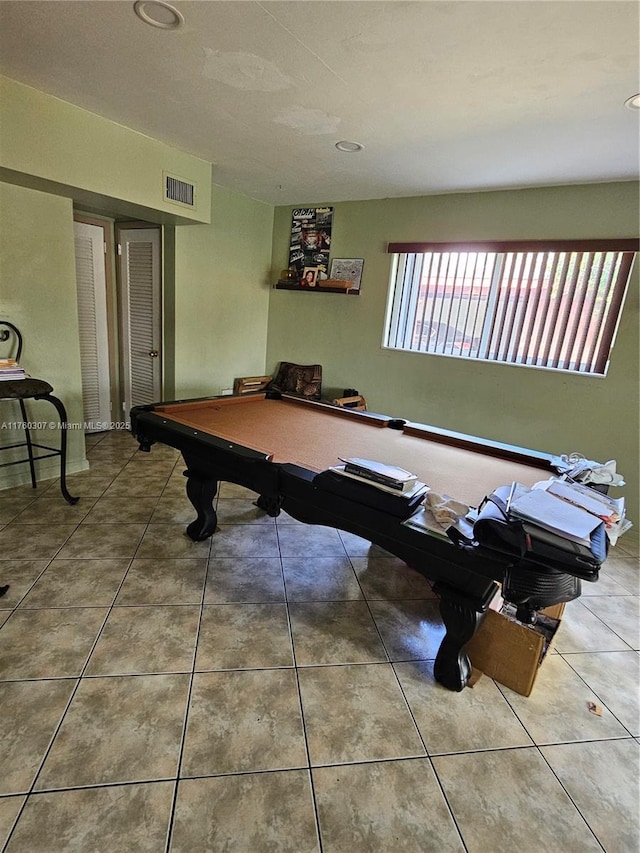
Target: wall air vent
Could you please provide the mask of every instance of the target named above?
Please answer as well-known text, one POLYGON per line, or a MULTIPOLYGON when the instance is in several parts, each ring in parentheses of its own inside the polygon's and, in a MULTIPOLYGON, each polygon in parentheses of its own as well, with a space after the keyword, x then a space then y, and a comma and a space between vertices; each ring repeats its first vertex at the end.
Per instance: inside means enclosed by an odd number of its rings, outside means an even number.
POLYGON ((169 202, 176 203, 193 208, 195 205, 195 188, 193 184, 184 181, 168 173, 164 173, 164 199, 169 202))

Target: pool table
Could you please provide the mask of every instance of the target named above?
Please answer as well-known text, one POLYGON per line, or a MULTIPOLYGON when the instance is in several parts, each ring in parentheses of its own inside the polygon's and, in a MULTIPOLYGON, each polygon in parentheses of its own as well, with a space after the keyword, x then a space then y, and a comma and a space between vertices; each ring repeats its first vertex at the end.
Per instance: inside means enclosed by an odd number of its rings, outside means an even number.
POLYGON ((433 668, 437 681, 457 692, 466 685, 472 669, 464 649, 501 584, 510 589, 513 603, 534 602, 536 609, 580 596, 580 578, 569 572, 499 552, 446 541, 411 528, 382 508, 320 487, 316 476, 339 463, 339 458, 354 456, 376 459, 411 470, 434 491, 450 495, 474 507, 496 488, 516 480, 528 486, 552 473, 550 455, 368 412, 355 411, 284 395, 262 393, 237 397, 216 397, 150 404, 131 409, 131 431, 144 451, 158 441, 181 451, 186 465, 187 494, 198 515, 186 531, 195 542, 215 533, 217 520, 213 502, 220 480, 248 487, 259 495, 258 505, 275 517, 282 509, 301 522, 330 526, 356 534, 390 551, 433 582, 446 631, 433 668))

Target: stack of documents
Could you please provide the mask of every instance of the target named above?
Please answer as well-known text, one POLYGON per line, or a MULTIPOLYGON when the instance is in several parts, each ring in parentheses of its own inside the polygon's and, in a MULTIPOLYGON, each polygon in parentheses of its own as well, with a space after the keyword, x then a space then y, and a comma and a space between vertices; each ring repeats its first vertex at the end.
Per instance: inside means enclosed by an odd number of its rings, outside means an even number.
POLYGON ((571 541, 589 546, 593 532, 603 523, 610 543, 615 545, 616 539, 632 525, 625 518, 624 498, 614 499, 586 486, 567 480, 552 478, 546 481, 538 483, 530 490, 516 489, 509 506, 509 513, 515 517, 531 522, 540 527, 571 541))

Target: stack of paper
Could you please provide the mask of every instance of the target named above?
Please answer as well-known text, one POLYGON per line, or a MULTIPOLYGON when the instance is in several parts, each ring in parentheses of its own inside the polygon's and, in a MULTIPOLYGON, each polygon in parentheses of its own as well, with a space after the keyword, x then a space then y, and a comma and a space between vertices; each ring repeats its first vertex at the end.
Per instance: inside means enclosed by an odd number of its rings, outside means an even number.
POLYGON ((518 496, 511 501, 509 511, 511 515, 530 522, 562 537, 588 546, 591 541, 591 533, 602 523, 600 518, 591 514, 582 508, 569 503, 557 497, 543 489, 533 489, 518 496))
POLYGON ((0 361, 0 381, 13 381, 26 378, 26 374, 24 369, 20 367, 18 363, 12 358, 2 358, 0 361))
POLYGON ((541 490, 570 505, 579 508, 603 522, 609 539, 612 544, 616 543, 618 537, 633 525, 625 519, 625 502, 624 497, 615 499, 592 488, 569 480, 552 478, 546 481, 536 484, 534 490, 541 490))

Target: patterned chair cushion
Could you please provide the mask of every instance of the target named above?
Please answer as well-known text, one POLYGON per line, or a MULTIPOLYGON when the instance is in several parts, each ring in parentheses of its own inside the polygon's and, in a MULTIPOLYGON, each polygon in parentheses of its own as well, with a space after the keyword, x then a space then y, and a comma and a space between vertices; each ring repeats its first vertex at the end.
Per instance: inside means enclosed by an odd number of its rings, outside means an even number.
POLYGON ((47 382, 43 380, 31 378, 24 378, 26 379, 10 380, 0 382, 0 399, 26 399, 48 394, 53 391, 53 387, 47 382))
POLYGON ((322 369, 322 365, 303 365, 287 362, 281 362, 278 372, 268 387, 281 393, 294 394, 312 400, 321 400, 322 369))

